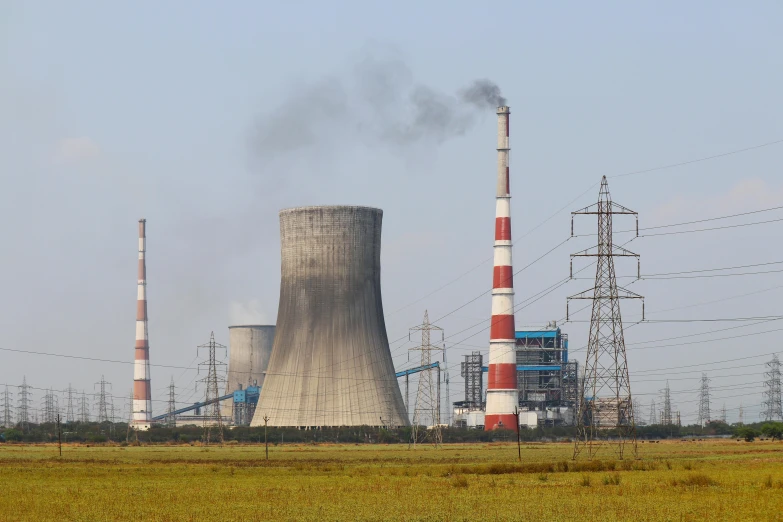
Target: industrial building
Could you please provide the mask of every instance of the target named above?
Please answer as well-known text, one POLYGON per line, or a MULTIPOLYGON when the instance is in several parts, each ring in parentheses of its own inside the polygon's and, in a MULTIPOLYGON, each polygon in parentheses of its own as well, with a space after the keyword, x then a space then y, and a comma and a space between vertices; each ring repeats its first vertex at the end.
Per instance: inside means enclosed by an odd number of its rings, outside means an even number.
POLYGON ((570 425, 574 423, 575 409, 578 405, 578 361, 568 361, 568 335, 562 332, 554 321, 545 327, 524 329, 515 333, 516 341, 517 382, 519 393, 519 410, 535 412, 539 425, 570 425))
POLYGON ((251 426, 264 425, 266 417, 269 426, 290 426, 306 428, 334 426, 401 426, 409 423, 393 366, 384 319, 380 283, 380 261, 382 209, 356 206, 318 206, 287 209, 280 211, 281 252, 281 286, 274 345, 251 426))
MULTIPOLYGON (((573 425, 575 418, 575 410, 578 405, 578 363, 568 359, 568 336, 553 322, 546 326, 529 328, 515 332, 516 381, 518 392, 517 406, 520 412, 520 425, 530 427, 542 426, 573 425)), ((465 380, 465 400, 453 403, 455 426, 476 428, 484 426, 485 404, 482 397, 483 373, 490 369, 484 365, 480 351, 466 356, 462 366, 462 375, 465 380)))

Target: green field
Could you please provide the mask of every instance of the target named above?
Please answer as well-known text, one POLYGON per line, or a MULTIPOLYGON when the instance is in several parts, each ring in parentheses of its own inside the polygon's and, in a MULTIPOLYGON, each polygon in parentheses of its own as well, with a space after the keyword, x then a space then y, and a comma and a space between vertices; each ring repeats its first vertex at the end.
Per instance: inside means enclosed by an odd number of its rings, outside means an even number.
POLYGON ((767 441, 749 443, 726 440, 639 444, 641 460, 571 462, 571 444, 541 443, 522 445, 522 463, 518 463, 516 444, 479 444, 408 448, 404 445, 287 445, 270 447, 270 461, 264 461, 264 446, 104 446, 64 446, 62 459, 57 456, 57 446, 0 445, 0 519, 5 520, 529 520, 783 520, 783 443, 767 441))

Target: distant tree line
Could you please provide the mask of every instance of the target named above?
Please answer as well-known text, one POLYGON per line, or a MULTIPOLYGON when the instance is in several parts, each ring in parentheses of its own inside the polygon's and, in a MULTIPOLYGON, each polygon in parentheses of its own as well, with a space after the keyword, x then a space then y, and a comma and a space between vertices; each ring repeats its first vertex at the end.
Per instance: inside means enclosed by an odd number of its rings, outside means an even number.
MULTIPOLYGON (((177 427, 155 426, 151 430, 134 432, 126 423, 73 422, 61 425, 62 439, 64 443, 161 443, 189 444, 201 441, 203 436, 203 427, 194 425, 177 427)), ((309 429, 285 428, 268 428, 267 437, 270 444, 303 443, 408 444, 411 440, 412 429, 408 427, 390 429, 366 427, 352 427, 309 429)), ((731 425, 715 420, 703 427, 696 425, 687 426, 661 425, 637 426, 637 438, 641 440, 655 440, 725 436, 743 439, 749 442, 761 437, 777 440, 783 440, 783 422, 756 423, 745 425, 731 425)), ((57 441, 57 425, 52 423, 43 423, 0 429, 0 443, 52 443, 57 441)), ((444 443, 511 442, 516 440, 516 433, 511 430, 499 430, 487 432, 480 429, 458 428, 451 427, 442 429, 444 443)), ((544 441, 571 441, 577 432, 573 426, 527 428, 520 431, 520 439, 525 442, 544 441)), ((264 443, 264 427, 235 427, 224 429, 224 441, 241 443, 264 443)), ((614 438, 618 434, 610 430, 602 435, 614 438)))

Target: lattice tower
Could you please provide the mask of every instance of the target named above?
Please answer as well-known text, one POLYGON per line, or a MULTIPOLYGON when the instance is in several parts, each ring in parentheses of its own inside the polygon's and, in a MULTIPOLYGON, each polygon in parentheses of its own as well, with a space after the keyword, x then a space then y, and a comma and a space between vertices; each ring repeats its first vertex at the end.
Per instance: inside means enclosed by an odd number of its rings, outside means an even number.
POLYGON ((637 236, 638 232, 638 213, 612 201, 605 175, 601 182, 598 202, 583 209, 572 213, 572 235, 573 231, 573 217, 577 215, 596 215, 598 223, 598 242, 597 246, 572 254, 572 267, 574 257, 596 257, 596 274, 594 287, 568 298, 592 300, 592 313, 583 382, 577 421, 577 436, 574 448, 574 460, 587 448, 588 458, 592 459, 603 445, 611 447, 618 458, 622 459, 628 444, 633 456, 637 456, 636 432, 630 383, 620 306, 620 299, 643 299, 641 296, 617 285, 614 262, 614 257, 632 257, 637 259, 637 278, 639 269, 639 256, 622 247, 613 245, 612 219, 615 214, 637 216, 637 236))

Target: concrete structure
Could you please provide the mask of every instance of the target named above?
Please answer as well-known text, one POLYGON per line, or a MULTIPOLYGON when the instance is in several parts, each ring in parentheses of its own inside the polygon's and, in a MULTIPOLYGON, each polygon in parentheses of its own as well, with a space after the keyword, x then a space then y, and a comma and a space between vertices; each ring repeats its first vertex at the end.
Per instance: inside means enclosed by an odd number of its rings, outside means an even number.
POLYGON ((510 109, 506 105, 497 108, 498 122, 498 161, 495 230, 492 305, 485 425, 485 431, 499 428, 516 429, 516 418, 514 413, 518 399, 516 375, 514 304, 511 222, 510 216, 509 131, 510 109))
POLYGON ((325 206, 287 209, 280 212, 281 248, 281 286, 274 346, 253 421, 252 426, 264 425, 264 416, 269 417, 269 425, 307 427, 373 425, 405 425, 409 423, 393 367, 384 320, 380 285, 381 209, 353 206, 325 206))
POLYGON ((132 424, 135 429, 146 430, 151 426, 152 413, 149 356, 148 327, 146 290, 146 220, 142 218, 139 222, 138 264, 136 334, 135 351, 132 424))
MULTIPOLYGON (((254 386, 262 387, 274 343, 275 325, 237 325, 229 327, 229 359, 225 394, 239 390, 244 390, 254 386)), ((235 401, 229 400, 222 403, 223 414, 233 419, 235 401)), ((252 412, 243 412, 235 422, 241 424, 243 419, 249 420, 252 416, 252 412), (247 413, 251 413, 250 418, 247 413)))

